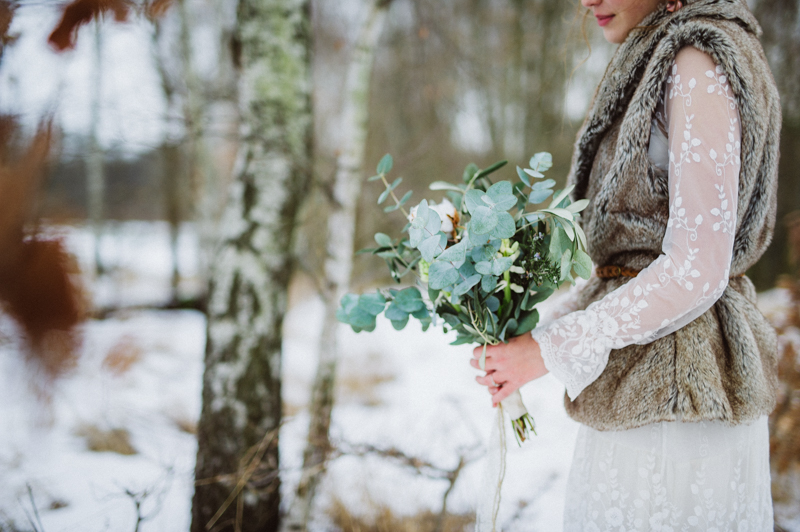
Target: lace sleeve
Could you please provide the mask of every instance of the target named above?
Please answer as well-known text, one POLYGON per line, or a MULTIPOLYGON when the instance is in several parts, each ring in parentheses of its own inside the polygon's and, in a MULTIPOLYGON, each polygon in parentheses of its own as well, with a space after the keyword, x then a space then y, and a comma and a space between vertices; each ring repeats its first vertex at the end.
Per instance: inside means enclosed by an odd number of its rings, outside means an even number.
POLYGON ((610 351, 634 344, 646 344, 673 332, 691 322, 713 305, 727 286, 734 236, 740 162, 740 128, 737 104, 721 67, 715 65, 708 55, 694 48, 685 48, 678 53, 665 89, 665 109, 668 126, 669 163, 669 219, 662 246, 662 254, 635 278, 591 304, 585 310, 572 312, 548 324, 536 328, 531 334, 540 345, 546 368, 566 385, 568 396, 573 399, 602 373, 607 363, 610 351))

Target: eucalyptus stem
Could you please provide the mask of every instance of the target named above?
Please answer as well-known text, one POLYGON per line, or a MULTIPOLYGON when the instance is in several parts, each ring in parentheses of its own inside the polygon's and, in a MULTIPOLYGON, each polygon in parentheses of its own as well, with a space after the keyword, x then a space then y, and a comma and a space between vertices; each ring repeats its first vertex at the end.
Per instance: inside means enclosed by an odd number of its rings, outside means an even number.
MULTIPOLYGON (((409 217, 408 213, 401 204, 400 201, 395 194, 394 190, 390 190, 391 197, 392 197, 398 207, 402 212, 407 220, 409 217)), ((386 179, 384 173, 380 173, 380 178, 388 190, 391 186, 386 179)))

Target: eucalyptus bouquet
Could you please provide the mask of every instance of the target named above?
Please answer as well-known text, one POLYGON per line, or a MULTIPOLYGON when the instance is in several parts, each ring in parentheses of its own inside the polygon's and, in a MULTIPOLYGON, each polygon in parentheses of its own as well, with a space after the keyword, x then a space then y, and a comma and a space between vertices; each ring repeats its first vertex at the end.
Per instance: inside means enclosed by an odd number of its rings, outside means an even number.
MULTIPOLYGON (((574 280, 572 273, 588 279, 592 264, 586 252, 586 237, 576 221, 589 200, 569 201, 572 186, 554 193, 555 180, 544 178, 544 172, 552 167, 552 157, 548 152, 534 154, 525 170, 517 166, 518 181, 493 181, 489 176, 507 164, 504 160, 482 170, 474 164, 467 165, 460 184, 438 181, 430 185, 431 191, 444 191, 446 198, 436 205, 425 200, 405 211, 412 192, 408 191, 399 199, 396 191, 403 178, 387 179, 394 163, 390 154, 383 157, 372 180, 381 180, 386 187, 377 200, 380 205, 390 198, 393 203, 384 208, 384 212, 401 211, 409 220, 398 239, 379 232, 374 237, 378 247, 360 250, 384 258, 393 278, 398 282, 411 273, 416 277, 415 285, 398 290, 390 289, 362 295, 346 294, 336 317, 357 332, 374 330, 377 316, 383 313, 396 330, 404 329, 411 317, 420 321, 424 330, 441 322, 446 333, 450 328, 458 333, 453 345, 475 343, 485 346, 479 366, 485 368, 486 345, 495 345, 532 330, 540 318, 535 305, 547 299, 562 282, 574 280), (532 207, 549 200, 546 207, 532 207)), ((516 439, 521 443, 536 428, 517 391, 502 402, 511 416, 516 439)))

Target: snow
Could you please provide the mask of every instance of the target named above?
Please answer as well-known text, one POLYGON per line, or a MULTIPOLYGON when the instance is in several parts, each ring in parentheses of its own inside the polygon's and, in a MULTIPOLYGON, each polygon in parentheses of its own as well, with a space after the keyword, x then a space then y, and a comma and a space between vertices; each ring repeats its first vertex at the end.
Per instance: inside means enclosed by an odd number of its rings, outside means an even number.
MULTIPOLYGON (((39 399, 32 389, 45 383, 22 362, 13 322, 0 318, 0 502, 0 527, 12 520, 21 530, 31 530, 26 514, 32 515, 29 486, 45 531, 133 531, 137 519, 131 494, 149 491, 143 502, 143 532, 189 530, 196 442, 190 431, 199 417, 206 320, 200 312, 137 310, 118 313, 105 320, 86 323, 82 355, 77 368, 50 387, 50 401, 39 399), (135 455, 89 451, 85 434, 87 428, 128 430, 135 455), (108 363, 120 353, 133 353, 133 362, 125 372, 108 363)), ((444 469, 454 469, 460 455, 476 458, 464 468, 448 500, 448 510, 455 513, 474 511, 478 497, 492 496, 481 488, 485 445, 496 416, 485 389, 473 381, 478 372, 469 366, 470 347, 447 345, 452 338, 435 329, 423 334, 414 322, 399 332, 381 320, 375 332, 356 334, 344 327, 339 331, 343 354, 337 405, 333 413, 332 438, 345 449, 366 443, 382 449, 394 448, 444 469)), ((546 376, 522 388, 524 401, 536 419, 538 434, 520 448, 510 437, 507 471, 499 520, 504 531, 561 530, 564 490, 578 425, 567 417, 562 404, 564 388, 554 377, 546 376)), ((396 514, 411 514, 427 509, 439 512, 448 481, 429 478, 384 457, 344 455, 334 459, 323 482, 312 531, 332 530, 325 509, 336 496, 354 513, 369 514, 385 504, 396 514)), ((284 398, 289 415, 281 433, 284 505, 289 501, 298 479, 308 420, 309 387, 314 375, 323 306, 306 282, 293 284, 291 309, 284 322, 284 398)), ((111 279, 96 285, 96 301, 119 305, 157 303, 166 300, 170 267, 166 224, 138 222, 108 226, 105 237, 114 243, 100 249, 112 270, 111 279)), ((93 255, 92 239, 86 228, 66 227, 50 229, 63 236, 85 266, 93 255)), ((190 225, 182 230, 181 270, 187 274, 186 293, 192 291, 196 239, 190 225)), ((770 311, 784 304, 784 293, 764 293, 761 303, 770 311)))

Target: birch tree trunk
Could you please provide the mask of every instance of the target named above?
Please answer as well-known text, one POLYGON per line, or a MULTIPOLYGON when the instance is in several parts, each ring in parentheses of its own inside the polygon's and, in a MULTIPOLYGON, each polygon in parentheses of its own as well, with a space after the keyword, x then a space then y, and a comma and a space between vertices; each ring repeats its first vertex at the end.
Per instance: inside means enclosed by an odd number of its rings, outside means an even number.
MULTIPOLYGON (((163 164, 162 178, 164 205, 164 214, 169 225, 171 266, 172 270, 170 286, 171 292, 170 301, 173 305, 179 301, 179 295, 180 273, 178 259, 178 246, 179 228, 183 212, 181 199, 183 168, 180 145, 180 140, 172 138, 166 138, 161 148, 163 164)), ((169 115, 176 110, 178 91, 170 74, 167 59, 160 49, 163 32, 162 21, 157 19, 153 21, 154 29, 152 37, 152 45, 154 62, 159 75, 162 90, 169 115)))
POLYGON ((98 132, 100 120, 102 92, 102 36, 100 22, 95 20, 95 60, 90 122, 89 149, 89 155, 87 163, 87 191, 88 215, 94 236, 94 275, 100 275, 104 273, 100 250, 100 242, 102 234, 102 225, 104 206, 105 186, 103 162, 104 155, 98 139, 98 132))
POLYGON ((215 256, 209 290, 207 341, 201 417, 198 429, 198 453, 195 473, 196 485, 192 508, 192 531, 221 530, 272 532, 278 529, 280 493, 278 434, 281 418, 281 327, 287 303, 287 291, 291 267, 290 252, 297 210, 309 182, 311 144, 309 0, 239 0, 235 44, 240 75, 241 151, 226 211, 221 224, 221 241, 215 256))
POLYGON ((217 200, 219 192, 219 177, 216 172, 205 140, 205 120, 204 105, 209 103, 193 64, 193 51, 191 43, 191 13, 186 0, 178 0, 178 6, 180 23, 179 42, 180 55, 185 87, 183 111, 186 127, 185 150, 186 169, 193 196, 192 213, 200 241, 199 274, 201 279, 208 280, 209 271, 214 245, 215 234, 214 227, 218 219, 217 200))
POLYGON ((303 472, 291 507, 282 527, 284 531, 307 530, 318 484, 324 472, 330 449, 329 430, 334 399, 335 378, 338 355, 336 312, 341 298, 348 290, 351 276, 356 218, 356 208, 362 182, 365 147, 367 135, 370 80, 375 51, 391 0, 373 0, 357 41, 348 70, 340 122, 341 144, 337 160, 332 205, 328 220, 324 289, 325 309, 322 333, 320 338, 318 367, 312 390, 308 439, 303 461, 303 472))

